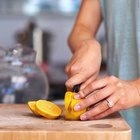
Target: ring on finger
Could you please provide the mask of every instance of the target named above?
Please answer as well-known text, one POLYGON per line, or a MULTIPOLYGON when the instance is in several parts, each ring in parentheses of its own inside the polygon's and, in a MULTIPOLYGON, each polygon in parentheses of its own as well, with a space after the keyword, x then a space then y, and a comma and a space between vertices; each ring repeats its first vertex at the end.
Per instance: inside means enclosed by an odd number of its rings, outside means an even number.
POLYGON ((106 99, 108 107, 111 108, 115 105, 113 101, 108 101, 110 100, 106 99))

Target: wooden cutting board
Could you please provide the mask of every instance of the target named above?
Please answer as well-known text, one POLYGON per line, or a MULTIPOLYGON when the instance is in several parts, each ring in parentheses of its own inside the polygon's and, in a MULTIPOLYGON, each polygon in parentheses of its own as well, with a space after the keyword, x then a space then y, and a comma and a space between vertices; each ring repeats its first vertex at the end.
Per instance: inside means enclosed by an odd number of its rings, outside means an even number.
POLYGON ((62 116, 56 120, 47 120, 46 118, 40 117, 36 117, 29 109, 27 105, 15 104, 1 104, 0 107, 0 140, 131 140, 131 130, 130 128, 123 118, 117 113, 107 118, 99 120, 87 121, 69 121, 64 119, 64 115, 62 113, 62 116))

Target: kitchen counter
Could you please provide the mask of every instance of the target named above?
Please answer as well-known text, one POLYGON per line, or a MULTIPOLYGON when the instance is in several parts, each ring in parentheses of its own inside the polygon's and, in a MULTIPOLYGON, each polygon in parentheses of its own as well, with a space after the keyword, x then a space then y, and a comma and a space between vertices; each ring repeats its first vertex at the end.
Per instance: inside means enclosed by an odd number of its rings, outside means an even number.
POLYGON ((27 105, 23 104, 1 104, 0 107, 0 139, 3 140, 131 140, 131 130, 125 120, 121 117, 119 113, 116 113, 106 118, 100 120, 84 121, 71 121, 65 120, 63 113, 62 114, 58 119, 54 120, 49 120, 45 118, 35 116, 29 109, 27 105))

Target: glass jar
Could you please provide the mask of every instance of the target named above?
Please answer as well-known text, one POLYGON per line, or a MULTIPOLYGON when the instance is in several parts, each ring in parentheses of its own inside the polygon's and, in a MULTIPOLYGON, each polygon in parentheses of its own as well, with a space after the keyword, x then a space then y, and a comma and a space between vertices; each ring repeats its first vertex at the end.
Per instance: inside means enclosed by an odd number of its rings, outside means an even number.
POLYGON ((22 46, 18 46, 8 49, 7 49, 0 47, 0 103, 26 103, 30 100, 46 99, 48 98, 49 90, 49 84, 47 76, 40 68, 35 62, 36 54, 36 52, 30 48, 22 46))

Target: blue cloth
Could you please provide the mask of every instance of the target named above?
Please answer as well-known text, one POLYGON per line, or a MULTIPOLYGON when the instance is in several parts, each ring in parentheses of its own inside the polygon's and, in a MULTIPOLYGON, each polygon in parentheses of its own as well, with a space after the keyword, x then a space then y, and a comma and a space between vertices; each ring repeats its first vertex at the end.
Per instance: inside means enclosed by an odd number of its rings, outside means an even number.
MULTIPOLYGON (((100 0, 101 2, 102 11, 103 15, 103 18, 105 25, 107 41, 107 49, 108 47, 107 54, 107 66, 108 74, 110 75, 114 75, 124 80, 129 80, 137 78, 140 76, 140 0, 100 0)), ((135 140, 139 140, 140 138, 140 107, 136 107, 138 108, 133 108, 126 111, 121 112, 124 117, 128 122, 132 129, 132 139, 135 140)))

